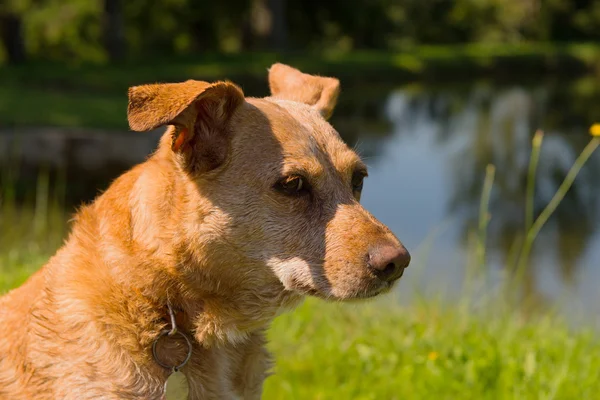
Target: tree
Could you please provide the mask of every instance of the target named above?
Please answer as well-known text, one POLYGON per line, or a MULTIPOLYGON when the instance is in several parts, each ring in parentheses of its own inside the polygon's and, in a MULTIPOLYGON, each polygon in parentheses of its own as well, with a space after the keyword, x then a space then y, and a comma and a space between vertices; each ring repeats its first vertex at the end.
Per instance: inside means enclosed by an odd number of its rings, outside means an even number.
POLYGON ((15 64, 23 62, 26 60, 26 54, 23 33, 23 24, 21 16, 5 7, 1 7, 0 10, 0 40, 4 46, 8 63, 15 64))
POLYGON ((269 0, 268 4, 271 14, 271 28, 269 40, 272 49, 281 51, 285 49, 287 45, 287 16, 286 14, 287 0, 269 0))
POLYGON ((124 29, 123 19, 122 0, 104 0, 104 14, 103 27, 105 48, 110 60, 113 61, 121 60, 124 56, 125 52, 124 29))

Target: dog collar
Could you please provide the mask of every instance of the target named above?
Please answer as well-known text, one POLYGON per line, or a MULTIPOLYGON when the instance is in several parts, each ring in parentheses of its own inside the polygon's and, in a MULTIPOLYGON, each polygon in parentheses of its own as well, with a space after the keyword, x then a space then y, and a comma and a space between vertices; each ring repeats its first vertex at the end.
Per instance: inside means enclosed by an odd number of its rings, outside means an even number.
POLYGON ((169 314, 171 329, 166 329, 160 332, 160 333, 154 341, 152 345, 152 351, 155 362, 162 367, 171 371, 171 373, 176 373, 184 366, 185 366, 191 357, 192 353, 192 342, 188 336, 177 328, 175 314, 170 304, 167 302, 167 306, 169 314), (187 353, 185 358, 179 365, 170 365, 161 361, 157 354, 156 348, 159 341, 164 337, 172 337, 178 335, 184 338, 187 346, 187 353))

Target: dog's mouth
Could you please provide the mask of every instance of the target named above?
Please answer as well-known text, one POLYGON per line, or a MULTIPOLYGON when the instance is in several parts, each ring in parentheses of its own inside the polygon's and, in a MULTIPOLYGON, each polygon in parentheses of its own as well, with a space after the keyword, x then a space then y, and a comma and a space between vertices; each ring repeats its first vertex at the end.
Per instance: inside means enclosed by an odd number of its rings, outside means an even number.
POLYGON ((325 299, 329 297, 325 295, 321 292, 321 291, 309 285, 300 282, 296 280, 293 280, 293 290, 300 293, 301 294, 325 299))
MULTIPOLYGON (((322 271, 323 266, 313 266, 299 258, 289 260, 275 259, 269 260, 267 265, 272 269, 285 290, 330 301, 338 301, 368 299, 390 291, 402 275, 402 271, 392 277, 383 278, 365 269, 363 273, 357 273, 356 269, 345 272, 341 270, 336 274, 327 276, 322 271)), ((363 266, 355 266, 359 268, 363 266)))
POLYGON ((332 290, 331 288, 327 288, 324 290, 313 287, 309 285, 298 283, 295 285, 293 290, 301 294, 331 301, 333 300, 344 301, 370 299, 388 292, 393 288, 396 281, 389 282, 379 281, 376 283, 371 283, 364 288, 352 288, 348 290, 332 290))
POLYGON ((396 280, 391 282, 383 282, 376 287, 372 289, 359 294, 353 298, 357 299, 368 299, 373 298, 382 294, 388 293, 393 287, 396 280))

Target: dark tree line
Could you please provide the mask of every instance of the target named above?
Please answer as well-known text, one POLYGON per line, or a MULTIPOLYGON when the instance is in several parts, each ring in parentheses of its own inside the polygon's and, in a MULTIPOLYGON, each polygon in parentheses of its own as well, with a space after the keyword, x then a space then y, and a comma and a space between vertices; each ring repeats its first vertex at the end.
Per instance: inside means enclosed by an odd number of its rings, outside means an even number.
POLYGON ((204 51, 234 52, 258 50, 277 51, 313 50, 344 51, 356 49, 373 49, 396 50, 419 44, 448 44, 474 42, 497 43, 591 41, 600 40, 600 0, 253 0, 4 0, 0 5, 0 61, 18 63, 30 59, 75 60, 98 62, 136 57, 145 54, 172 55, 196 54, 204 51))

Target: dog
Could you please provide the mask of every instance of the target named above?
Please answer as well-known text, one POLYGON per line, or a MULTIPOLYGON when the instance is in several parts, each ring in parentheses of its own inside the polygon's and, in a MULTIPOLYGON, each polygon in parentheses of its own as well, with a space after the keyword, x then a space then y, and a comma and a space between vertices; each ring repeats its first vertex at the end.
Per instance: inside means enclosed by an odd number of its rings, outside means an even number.
POLYGON ((359 202, 367 168, 356 153, 348 147, 328 122, 341 89, 338 79, 305 74, 287 65, 275 64, 269 70, 270 98, 246 98, 238 85, 224 81, 211 83, 196 81, 136 86, 129 89, 128 121, 133 131, 146 131, 168 125, 154 154, 115 180, 93 203, 84 206, 76 213, 70 234, 63 247, 24 284, 0 298, 0 399, 160 399, 165 397, 165 382, 174 370, 180 369, 188 381, 189 399, 259 399, 271 366, 264 335, 274 317, 297 306, 307 294, 327 300, 367 299, 391 289, 411 260, 407 250, 388 228, 366 211, 359 202))

